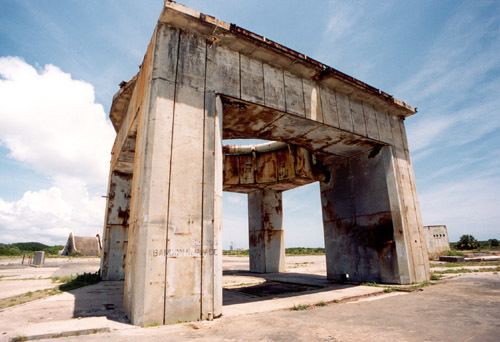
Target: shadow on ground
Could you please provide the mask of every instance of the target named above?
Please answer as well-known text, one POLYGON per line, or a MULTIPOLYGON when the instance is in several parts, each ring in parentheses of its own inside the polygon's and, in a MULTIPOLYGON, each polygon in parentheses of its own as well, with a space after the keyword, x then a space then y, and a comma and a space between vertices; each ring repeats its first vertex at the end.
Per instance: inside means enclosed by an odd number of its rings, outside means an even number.
POLYGON ((257 274, 246 271, 235 270, 225 271, 222 274, 226 276, 253 277, 264 278, 266 282, 226 288, 223 289, 223 305, 230 305, 247 303, 267 300, 275 298, 285 298, 314 293, 329 291, 357 286, 358 285, 338 284, 327 280, 325 276, 313 274, 295 273, 275 273, 257 274))
MULTIPOLYGON (((225 306, 269 300, 275 298, 286 298, 315 293, 349 288, 357 285, 338 284, 328 281, 325 276, 297 273, 281 273, 259 274, 251 273, 247 271, 232 270, 223 272, 224 276, 232 276, 255 278, 264 278, 263 282, 257 283, 241 284, 237 286, 229 286, 223 289, 223 305, 225 306)), ((69 291, 75 298, 73 317, 95 317, 104 316, 111 320, 127 324, 129 320, 123 309, 123 281, 104 281, 94 285, 86 286, 75 290, 69 291)))
POLYGON ((74 297, 75 301, 73 315, 74 318, 85 317, 95 317, 104 316, 111 320, 125 323, 129 322, 123 308, 123 281, 103 281, 97 284, 84 287, 69 291, 74 297))

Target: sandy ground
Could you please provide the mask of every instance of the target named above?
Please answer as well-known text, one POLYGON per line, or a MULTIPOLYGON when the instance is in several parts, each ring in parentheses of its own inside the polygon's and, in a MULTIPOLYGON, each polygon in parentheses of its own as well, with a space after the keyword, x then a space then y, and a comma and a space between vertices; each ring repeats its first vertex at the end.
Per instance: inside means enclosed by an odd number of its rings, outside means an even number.
MULTIPOLYGON (((149 328, 138 328, 124 323, 126 319, 120 305, 123 288, 121 282, 106 282, 17 306, 0 311, 0 341, 6 338, 8 329, 17 329, 19 325, 29 328, 38 324, 40 329, 46 321, 47 327, 58 328, 62 325, 81 324, 111 327, 112 332, 71 338, 66 336, 63 341, 135 341, 139 340, 150 341, 179 340, 236 341, 254 340, 275 341, 287 340, 314 341, 497 341, 500 334, 500 275, 492 273, 467 274, 442 281, 417 292, 384 294, 351 302, 332 303, 345 292, 355 296, 369 294, 377 287, 344 287, 327 288, 324 277, 326 272, 324 256, 287 256, 287 274, 261 275, 248 274, 248 257, 224 257, 224 317, 210 322, 199 322, 149 328), (259 286, 265 282, 278 283, 285 280, 298 286, 302 283, 316 286, 320 289, 298 293, 291 292, 280 295, 272 295, 262 298, 238 292, 244 287, 259 286), (301 311, 290 311, 290 304, 306 300, 309 295, 309 303, 317 303, 325 298, 328 305, 301 311)), ((33 291, 38 286, 53 286, 49 277, 96 271, 99 267, 99 260, 95 258, 62 258, 49 260, 48 267, 35 268, 6 263, 2 260, 0 266, 0 294, 5 297, 9 293, 33 291)))
POLYGON ((22 258, 0 258, 0 299, 18 295, 28 292, 52 288, 59 285, 51 280, 56 277, 68 276, 74 274, 80 274, 86 272, 96 272, 99 268, 99 258, 47 258, 44 267, 32 267, 21 264, 22 258))
MULTIPOLYGON (((9 297, 32 291, 50 288, 57 286, 59 284, 53 282, 50 278, 66 276, 74 274, 81 274, 85 272, 96 272, 99 268, 100 259, 96 258, 47 258, 43 267, 32 267, 21 264, 22 258, 0 258, 0 299, 9 297)), ((326 275, 326 269, 324 261, 324 256, 291 256, 286 259, 287 269, 290 272, 326 275)), ((223 262, 223 268, 226 271, 237 270, 248 270, 248 257, 243 257, 225 256, 223 262)), ((243 277, 236 275, 229 275, 224 277, 224 285, 237 285, 245 282, 260 283, 266 280, 261 277, 243 277)))
POLYGON ((325 306, 301 311, 285 310, 222 318, 209 322, 199 322, 147 328, 130 328, 123 326, 110 333, 64 338, 64 341, 190 341, 194 340, 205 341, 407 341, 467 341, 496 342, 500 333, 500 275, 482 273, 457 277, 425 288, 421 291, 404 294, 391 293, 351 303, 332 303, 325 306))

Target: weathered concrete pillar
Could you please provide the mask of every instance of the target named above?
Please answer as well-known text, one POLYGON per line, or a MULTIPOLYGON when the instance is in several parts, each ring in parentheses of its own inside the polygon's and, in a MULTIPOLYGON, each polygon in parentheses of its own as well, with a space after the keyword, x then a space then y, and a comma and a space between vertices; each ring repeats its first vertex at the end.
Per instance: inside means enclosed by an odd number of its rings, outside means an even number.
MULTIPOLYGON (((415 262, 416 258, 408 247, 409 228, 403 224, 404 215, 399 193, 401 185, 397 180, 392 149, 387 146, 379 150, 349 158, 335 158, 330 161, 330 180, 320 183, 323 215, 328 278, 333 280, 372 281, 388 283, 407 283, 424 280, 416 278, 413 270, 422 266, 415 262)), ((426 275, 425 269, 419 272, 426 275)))
POLYGON ((101 276, 103 280, 124 280, 124 269, 128 238, 128 230, 130 210, 130 196, 132 175, 116 171, 112 171, 109 179, 107 201, 107 209, 105 217, 105 223, 103 235, 103 248, 101 262, 101 276))
POLYGON ((156 48, 151 49, 143 65, 145 72, 151 66, 151 75, 141 74, 137 82, 151 87, 139 111, 133 177, 128 253, 130 262, 126 264, 125 288, 125 307, 134 325, 164 324, 213 318, 221 315, 222 299, 222 273, 220 244, 222 181, 222 104, 216 105, 217 100, 215 92, 205 89, 206 40, 193 34, 161 26, 156 33, 156 48))
POLYGON ((285 254, 284 233, 282 223, 282 192, 271 190, 257 190, 248 194, 249 237, 250 271, 260 273, 285 272, 285 254))

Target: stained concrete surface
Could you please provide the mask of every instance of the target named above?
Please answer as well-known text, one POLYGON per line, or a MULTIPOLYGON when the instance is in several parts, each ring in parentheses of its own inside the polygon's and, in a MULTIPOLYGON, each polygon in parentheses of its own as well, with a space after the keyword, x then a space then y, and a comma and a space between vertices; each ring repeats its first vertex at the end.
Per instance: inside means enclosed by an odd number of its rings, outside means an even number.
POLYGON ((339 303, 302 311, 280 311, 224 318, 210 322, 200 322, 142 329, 138 328, 121 330, 110 333, 68 338, 64 341, 135 341, 139 339, 145 341, 184 340, 225 341, 280 341, 284 340, 305 341, 497 341, 500 334, 500 276, 496 274, 474 274, 457 277, 410 294, 381 296, 379 300, 367 300, 354 303, 339 303))

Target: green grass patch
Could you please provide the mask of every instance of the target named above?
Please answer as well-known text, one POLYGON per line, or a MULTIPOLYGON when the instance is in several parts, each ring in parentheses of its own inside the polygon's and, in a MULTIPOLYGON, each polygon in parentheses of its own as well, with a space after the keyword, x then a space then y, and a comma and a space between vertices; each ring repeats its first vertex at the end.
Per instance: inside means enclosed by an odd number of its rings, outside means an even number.
POLYGON ((316 248, 296 247, 292 247, 290 248, 286 248, 285 250, 285 254, 288 255, 324 255, 325 253, 325 249, 323 248, 316 248))
POLYGON ((464 256, 464 252, 458 250, 452 249, 448 251, 445 254, 445 255, 450 256, 464 256))
POLYGON ((17 305, 26 303, 35 300, 44 298, 53 295, 61 293, 61 292, 57 287, 52 289, 47 289, 29 292, 23 294, 2 299, 0 299, 0 310, 17 305))
MULTIPOLYGON (((324 255, 325 253, 325 249, 323 248, 316 248, 296 247, 292 247, 290 248, 286 248, 285 250, 285 254, 290 256, 297 255, 324 255)), ((237 250, 225 250, 223 251, 223 255, 230 256, 248 256, 249 254, 249 250, 247 249, 239 249, 237 250)))
MULTIPOLYGON (((498 242, 498 239, 488 239, 490 240, 476 241, 478 242, 478 246, 477 247, 473 249, 467 250, 467 252, 481 252, 496 251, 500 251, 500 246, 498 242)), ((450 248, 453 249, 459 249, 461 243, 457 242, 450 242, 450 248)))
POLYGON ((57 255, 60 250, 65 247, 61 245, 57 245, 51 246, 36 242, 24 242, 18 243, 6 244, 0 243, 0 255, 5 256, 20 256, 24 255, 28 256, 32 256, 35 251, 45 251, 46 255, 57 255))
POLYGON ((426 281, 422 282, 410 285, 398 285, 390 286, 383 284, 374 283, 374 285, 367 285, 369 286, 384 287, 384 293, 389 293, 397 291, 400 292, 412 292, 417 291, 427 286, 431 285, 433 284, 429 281, 426 281))
POLYGON ((290 309, 293 311, 300 311, 307 310, 311 308, 311 305, 305 304, 297 304, 299 305, 295 305, 290 309))
POLYGON ((433 267, 444 267, 451 268, 455 267, 474 266, 500 266, 500 261, 470 261, 466 262, 447 262, 442 264, 436 263, 431 266, 433 267))
POLYGON ((249 254, 249 250, 247 249, 240 249, 236 250, 223 250, 223 255, 230 256, 248 256, 249 254))
POLYGON ((64 283, 58 286, 61 291, 70 291, 81 287, 95 284, 101 281, 101 278, 99 272, 94 272, 96 273, 84 273, 79 275, 75 277, 73 277, 64 283))
POLYGON ((500 266, 496 266, 498 267, 492 267, 477 269, 457 268, 452 268, 444 270, 438 271, 434 271, 435 274, 449 274, 470 273, 491 272, 496 272, 500 271, 500 266))
POLYGON ((81 287, 98 283, 101 279, 98 271, 94 273, 86 273, 76 276, 54 277, 51 278, 53 282, 62 283, 62 284, 54 288, 35 291, 30 291, 16 296, 0 299, 0 310, 9 307, 29 302, 35 300, 44 298, 53 295, 59 294, 66 291, 70 291, 81 287))
POLYGON ((74 275, 69 275, 67 276, 56 276, 49 278, 51 279, 53 283, 67 283, 73 280, 78 276, 74 275))
POLYGON ((433 281, 437 281, 441 279, 442 279, 442 275, 435 273, 431 273, 430 280, 433 281))

